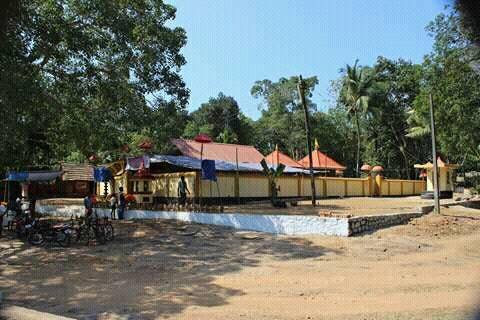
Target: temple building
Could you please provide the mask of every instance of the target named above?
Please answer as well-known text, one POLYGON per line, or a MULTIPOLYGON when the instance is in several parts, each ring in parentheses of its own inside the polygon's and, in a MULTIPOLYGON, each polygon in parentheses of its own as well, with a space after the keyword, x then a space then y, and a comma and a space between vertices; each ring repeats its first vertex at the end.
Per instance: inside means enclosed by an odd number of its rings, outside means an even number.
MULTIPOLYGON (((347 168, 336 161, 320 151, 319 148, 319 144, 315 138, 315 147, 312 153, 312 159, 313 169, 322 173, 328 176, 343 176, 343 172, 347 168)), ((309 157, 308 155, 302 159, 298 162, 304 167, 302 168, 308 169, 310 164, 309 157)))

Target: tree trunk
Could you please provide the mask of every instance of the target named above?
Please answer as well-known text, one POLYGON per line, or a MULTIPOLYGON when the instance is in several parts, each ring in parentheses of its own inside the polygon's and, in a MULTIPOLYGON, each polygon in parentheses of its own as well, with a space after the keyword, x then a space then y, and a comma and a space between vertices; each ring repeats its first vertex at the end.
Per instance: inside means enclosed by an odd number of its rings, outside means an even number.
POLYGON ((391 130, 399 146, 399 150, 402 155, 404 162, 406 172, 404 176, 400 171, 400 175, 403 179, 404 178, 410 179, 410 172, 408 156, 406 155, 407 143, 402 135, 398 134, 393 125, 390 125, 391 130))
POLYGON ((359 177, 360 161, 360 149, 361 145, 360 130, 360 126, 359 121, 358 112, 355 112, 355 119, 357 130, 357 145, 356 164, 356 176, 359 177))
POLYGON ((274 180, 271 180, 270 184, 271 192, 271 202, 272 206, 275 206, 277 195, 276 184, 274 180))

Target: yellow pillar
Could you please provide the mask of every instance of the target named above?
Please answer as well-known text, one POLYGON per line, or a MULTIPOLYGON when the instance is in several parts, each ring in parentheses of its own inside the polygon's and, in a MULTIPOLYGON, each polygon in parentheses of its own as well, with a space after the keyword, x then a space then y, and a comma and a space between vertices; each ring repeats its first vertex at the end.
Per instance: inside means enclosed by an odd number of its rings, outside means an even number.
POLYGON ((382 196, 382 185, 384 178, 379 174, 377 174, 375 178, 375 184, 376 192, 373 193, 378 196, 382 196))

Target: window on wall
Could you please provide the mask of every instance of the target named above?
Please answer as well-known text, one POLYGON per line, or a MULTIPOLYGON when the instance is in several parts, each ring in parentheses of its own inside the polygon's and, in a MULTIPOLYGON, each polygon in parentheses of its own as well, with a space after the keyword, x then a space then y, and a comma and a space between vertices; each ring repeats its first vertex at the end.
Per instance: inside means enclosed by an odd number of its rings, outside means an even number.
POLYGON ((148 181, 144 181, 143 190, 145 192, 149 192, 149 183, 148 181))

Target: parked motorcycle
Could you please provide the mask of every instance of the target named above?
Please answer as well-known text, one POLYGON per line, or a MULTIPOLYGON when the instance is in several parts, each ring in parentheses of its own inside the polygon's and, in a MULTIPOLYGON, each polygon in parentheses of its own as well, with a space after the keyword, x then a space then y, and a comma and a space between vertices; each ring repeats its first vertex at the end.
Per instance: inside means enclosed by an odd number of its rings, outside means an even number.
POLYGON ((50 242, 54 242, 58 243, 61 247, 67 247, 70 245, 72 236, 74 231, 71 225, 67 224, 57 224, 53 225, 49 224, 42 224, 37 218, 30 228, 28 240, 32 245, 42 245, 45 241, 50 242))
POLYGON ((27 210, 15 211, 11 211, 7 212, 7 218, 11 216, 8 222, 8 230, 16 233, 17 237, 21 239, 24 238, 28 238, 28 231, 25 226, 31 223, 31 217, 30 212, 27 208, 27 210))

